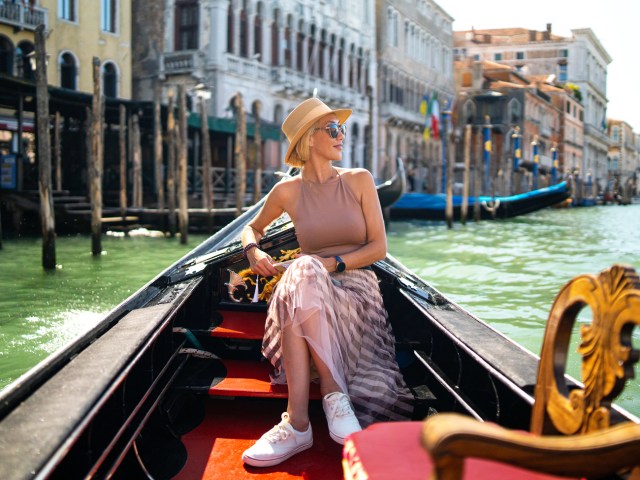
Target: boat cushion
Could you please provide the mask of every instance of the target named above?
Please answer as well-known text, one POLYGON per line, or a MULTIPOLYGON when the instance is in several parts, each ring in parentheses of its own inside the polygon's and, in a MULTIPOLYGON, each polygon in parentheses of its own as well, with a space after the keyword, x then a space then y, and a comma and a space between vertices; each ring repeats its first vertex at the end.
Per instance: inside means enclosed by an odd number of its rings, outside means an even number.
MULTIPOLYGON (((343 449, 343 461, 344 479, 349 480, 384 480, 388 479, 423 480, 430 477, 432 470, 432 462, 428 454, 421 445, 420 438, 423 422, 391 422, 374 424, 363 430, 348 437, 343 449)), ((566 478, 534 472, 500 463, 481 459, 470 458, 465 460, 463 480, 498 480, 502 479, 537 480, 561 480, 566 478)))

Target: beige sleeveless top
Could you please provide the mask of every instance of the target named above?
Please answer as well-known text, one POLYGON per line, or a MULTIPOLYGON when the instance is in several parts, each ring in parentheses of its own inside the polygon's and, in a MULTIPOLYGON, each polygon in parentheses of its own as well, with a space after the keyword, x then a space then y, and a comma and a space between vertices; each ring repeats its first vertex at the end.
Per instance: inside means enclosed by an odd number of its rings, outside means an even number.
POLYGON ((299 201, 293 221, 301 252, 305 254, 314 254, 325 257, 345 254, 356 250, 367 242, 366 224, 360 203, 339 173, 336 177, 323 184, 309 182, 301 179, 301 189, 299 201))

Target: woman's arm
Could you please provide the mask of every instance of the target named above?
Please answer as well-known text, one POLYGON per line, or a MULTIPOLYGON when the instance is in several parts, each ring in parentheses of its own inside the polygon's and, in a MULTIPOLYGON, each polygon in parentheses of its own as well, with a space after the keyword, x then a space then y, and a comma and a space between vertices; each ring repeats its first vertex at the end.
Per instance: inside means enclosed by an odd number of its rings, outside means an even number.
MULTIPOLYGON (((345 176, 351 189, 360 200, 366 225, 367 243, 357 250, 341 256, 348 270, 370 265, 376 261, 383 259, 387 253, 387 243, 383 215, 374 181, 370 172, 364 169, 354 169, 352 170, 345 170, 340 174, 345 176)), ((320 259, 329 273, 335 271, 336 261, 334 257, 320 259)))
POLYGON ((282 182, 275 185, 271 192, 267 196, 263 206, 254 219, 246 225, 242 232, 242 244, 244 248, 251 245, 257 245, 245 250, 251 268, 254 273, 264 276, 271 276, 276 274, 277 270, 272 265, 274 259, 265 252, 258 248, 259 243, 264 234, 267 227, 282 214, 284 210, 283 206, 287 197, 287 190, 282 182))

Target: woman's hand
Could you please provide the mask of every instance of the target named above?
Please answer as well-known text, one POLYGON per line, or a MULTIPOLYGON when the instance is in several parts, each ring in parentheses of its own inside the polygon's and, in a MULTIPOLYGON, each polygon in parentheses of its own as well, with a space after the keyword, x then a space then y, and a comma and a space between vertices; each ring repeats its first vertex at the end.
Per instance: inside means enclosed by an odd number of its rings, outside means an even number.
MULTIPOLYGON (((334 257, 328 257, 328 258, 317 256, 319 255, 309 255, 312 257, 318 260, 324 267, 329 273, 337 271, 336 270, 336 263, 337 263, 334 257)), ((299 258, 302 254, 297 254, 294 258, 299 258)))
POLYGON ((270 255, 256 247, 250 250, 247 254, 247 258, 250 264, 251 269, 253 273, 266 277, 275 275, 279 272, 272 264, 276 262, 270 255))

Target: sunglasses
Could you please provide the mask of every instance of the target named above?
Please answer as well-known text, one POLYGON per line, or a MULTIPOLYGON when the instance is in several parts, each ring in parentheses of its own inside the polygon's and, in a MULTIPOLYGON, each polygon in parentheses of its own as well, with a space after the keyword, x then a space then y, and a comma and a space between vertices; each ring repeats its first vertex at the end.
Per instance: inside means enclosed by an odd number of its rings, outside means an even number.
POLYGON ((331 123, 324 127, 324 130, 328 131, 329 136, 333 139, 336 139, 341 132, 343 136, 346 136, 346 125, 343 124, 341 125, 337 123, 331 123))

